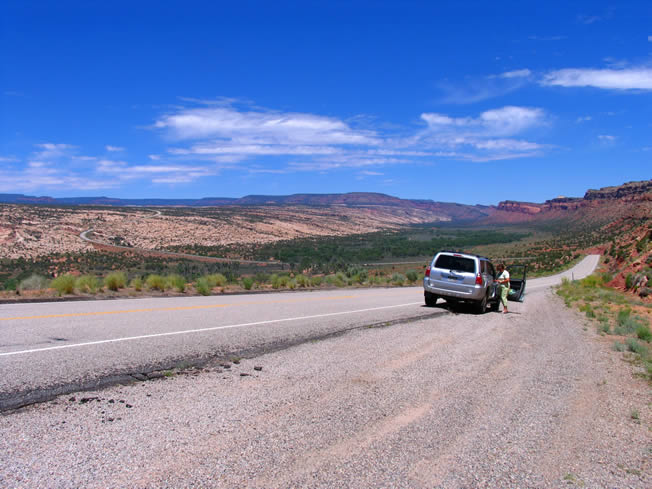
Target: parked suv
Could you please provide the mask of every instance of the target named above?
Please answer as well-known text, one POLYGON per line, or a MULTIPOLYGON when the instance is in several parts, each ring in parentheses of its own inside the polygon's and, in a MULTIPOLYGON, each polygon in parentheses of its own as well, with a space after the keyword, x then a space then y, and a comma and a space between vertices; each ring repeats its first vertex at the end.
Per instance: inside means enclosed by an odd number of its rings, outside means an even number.
POLYGON ((427 306, 434 306, 440 297, 450 303, 456 303, 460 302, 473 303, 478 313, 484 313, 489 304, 496 311, 500 300, 495 282, 496 272, 492 263, 488 258, 466 253, 450 251, 440 251, 434 257, 431 263, 426 269, 424 280, 424 290, 425 302, 427 306))

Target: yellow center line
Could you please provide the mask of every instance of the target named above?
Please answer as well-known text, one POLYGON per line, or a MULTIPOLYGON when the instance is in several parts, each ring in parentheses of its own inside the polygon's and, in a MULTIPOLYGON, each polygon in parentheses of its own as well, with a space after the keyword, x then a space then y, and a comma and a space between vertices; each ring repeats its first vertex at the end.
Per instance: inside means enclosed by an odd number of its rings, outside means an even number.
POLYGON ((218 304, 170 307, 133 309, 109 311, 97 311, 77 313, 68 313, 26 316, 10 317, 0 318, 0 321, 46 319, 55 318, 78 317, 94 316, 151 312, 185 311, 192 310, 210 309, 227 307, 240 306, 277 304, 285 304, 320 301, 349 299, 354 298, 354 296, 340 296, 320 298, 300 299, 294 299, 267 301, 255 301, 245 302, 238 304, 218 304))

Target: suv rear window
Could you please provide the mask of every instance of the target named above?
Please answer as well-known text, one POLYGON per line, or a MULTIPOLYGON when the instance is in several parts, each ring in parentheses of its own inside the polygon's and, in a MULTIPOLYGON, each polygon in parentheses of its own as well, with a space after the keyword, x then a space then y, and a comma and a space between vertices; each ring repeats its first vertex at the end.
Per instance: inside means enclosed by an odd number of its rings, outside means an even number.
POLYGON ((475 261, 472 259, 462 257, 458 257, 449 255, 440 255, 437 259, 435 264, 435 268, 447 269, 452 270, 471 273, 475 273, 475 261))

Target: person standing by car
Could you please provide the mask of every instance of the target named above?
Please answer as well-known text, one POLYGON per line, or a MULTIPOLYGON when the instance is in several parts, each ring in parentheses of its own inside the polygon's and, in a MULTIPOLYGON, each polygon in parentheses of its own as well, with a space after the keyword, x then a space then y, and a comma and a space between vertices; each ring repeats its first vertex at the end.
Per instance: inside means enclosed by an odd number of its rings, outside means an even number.
POLYGON ((510 287, 510 276, 503 263, 499 263, 497 267, 498 275, 496 281, 499 285, 499 293, 500 299, 503 305, 503 314, 508 313, 507 303, 507 299, 510 287))

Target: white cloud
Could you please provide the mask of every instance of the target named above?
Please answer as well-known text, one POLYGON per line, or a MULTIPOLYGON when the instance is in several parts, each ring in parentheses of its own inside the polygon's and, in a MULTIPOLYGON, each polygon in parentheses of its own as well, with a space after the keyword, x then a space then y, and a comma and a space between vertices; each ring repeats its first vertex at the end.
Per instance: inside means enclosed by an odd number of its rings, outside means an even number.
POLYGON ((471 128, 484 135, 512 135, 543 123, 545 118, 545 112, 539 108, 507 106, 502 108, 485 111, 476 118, 463 117, 459 118, 453 118, 445 115, 433 113, 425 113, 420 116, 428 125, 431 130, 438 131, 452 127, 471 128))
POLYGON ((360 175, 369 176, 383 176, 384 174, 385 173, 374 171, 364 170, 359 172, 360 175))
POLYGON ((426 148, 447 148, 453 151, 439 151, 435 156, 476 161, 492 161, 501 159, 518 158, 538 155, 546 146, 541 144, 513 137, 546 123, 546 114, 541 108, 508 106, 483 112, 476 117, 452 117, 442 114, 424 113, 421 117, 429 126, 416 136, 411 144, 419 144, 426 148), (457 148, 466 148, 460 152, 457 148))
POLYGON ((112 152, 120 152, 125 150, 125 148, 123 147, 118 146, 106 145, 105 148, 107 151, 112 152))
POLYGON ((576 119, 576 123, 578 123, 587 122, 592 120, 592 116, 581 116, 576 119))
POLYGON ((516 70, 505 72, 500 75, 498 75, 502 78, 519 78, 528 77, 533 73, 528 69, 519 69, 521 70, 516 70))
POLYGON ((598 135, 598 139, 605 142, 613 142, 616 140, 616 136, 610 135, 598 135))
POLYGON ((619 69, 594 69, 572 68, 559 70, 551 72, 545 75, 541 83, 550 86, 575 87, 591 87, 616 90, 652 90, 652 68, 642 67, 637 68, 619 69))
POLYGON ((342 121, 335 118, 303 113, 288 113, 253 111, 239 111, 230 107, 225 108, 205 108, 187 109, 175 114, 164 116, 155 123, 155 127, 169 130, 173 136, 179 139, 194 139, 217 138, 235 142, 244 139, 251 141, 252 139, 264 144, 307 145, 323 145, 327 144, 362 145, 376 144, 375 135, 369 131, 354 130, 342 121))
POLYGON ((160 160, 161 156, 160 155, 152 154, 151 154, 147 157, 151 160, 156 161, 160 160))
POLYGON ((12 157, 0 157, 0 163, 12 163, 20 161, 18 158, 12 157))
POLYGON ((652 36, 648 36, 647 38, 649 42, 652 42, 652 36))

